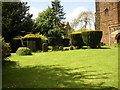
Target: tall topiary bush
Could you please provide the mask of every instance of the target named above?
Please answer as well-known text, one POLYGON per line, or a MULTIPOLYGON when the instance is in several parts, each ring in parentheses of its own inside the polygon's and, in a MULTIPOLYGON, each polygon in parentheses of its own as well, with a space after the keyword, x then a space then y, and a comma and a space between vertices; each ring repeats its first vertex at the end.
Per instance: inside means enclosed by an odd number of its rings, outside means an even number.
POLYGON ((89 30, 82 32, 82 38, 85 44, 91 47, 92 48, 97 48, 97 47, 100 43, 102 36, 102 31, 92 30, 89 30))
POLYGON ((71 35, 71 44, 80 48, 84 45, 84 43, 82 37, 81 32, 75 32, 71 33, 70 37, 71 35))

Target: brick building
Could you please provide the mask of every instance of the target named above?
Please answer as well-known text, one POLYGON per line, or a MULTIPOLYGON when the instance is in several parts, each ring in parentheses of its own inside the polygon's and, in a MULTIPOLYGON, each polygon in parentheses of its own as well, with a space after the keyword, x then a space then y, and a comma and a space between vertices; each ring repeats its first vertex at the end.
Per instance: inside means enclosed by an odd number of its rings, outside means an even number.
POLYGON ((105 44, 113 45, 111 44, 118 42, 116 43, 120 43, 120 1, 118 2, 96 2, 96 19, 95 28, 96 30, 100 30, 103 31, 102 43, 103 42, 107 43, 105 44))

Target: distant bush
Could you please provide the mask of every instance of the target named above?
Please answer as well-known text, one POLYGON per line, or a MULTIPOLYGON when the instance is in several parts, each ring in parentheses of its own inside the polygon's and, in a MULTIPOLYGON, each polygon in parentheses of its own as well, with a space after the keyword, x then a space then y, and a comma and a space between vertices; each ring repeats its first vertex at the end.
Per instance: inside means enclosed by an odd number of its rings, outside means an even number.
POLYGON ((48 44, 47 43, 43 43, 42 46, 42 51, 44 52, 48 52, 48 44))
POLYGON ((82 38, 84 42, 86 45, 91 47, 92 48, 97 48, 97 47, 100 43, 102 36, 102 31, 92 30, 86 30, 88 31, 83 31, 82 34, 82 38))
POLYGON ((118 43, 114 43, 114 47, 120 47, 120 44, 118 43))
POLYGON ((62 44, 62 38, 60 37, 48 37, 48 42, 49 46, 61 46, 62 44))
POLYGON ((63 33, 63 31, 58 27, 54 27, 54 28, 49 30, 48 33, 48 37, 61 37, 63 33))
POLYGON ((65 39, 62 39, 62 43, 64 47, 68 47, 69 45, 69 41, 71 40, 67 38, 63 38, 65 39))
POLYGON ((32 55, 32 53, 30 49, 26 47, 19 47, 17 51, 16 50, 16 54, 21 56, 26 55, 32 55))
POLYGON ((11 51, 9 44, 10 43, 6 43, 4 39, 5 38, 0 38, 0 41, 2 41, 1 45, 2 43, 2 58, 3 60, 7 57, 11 55, 10 53, 11 51))
POLYGON ((80 49, 84 44, 82 37, 81 32, 74 32, 72 33, 71 34, 71 44, 75 46, 78 46, 80 49))

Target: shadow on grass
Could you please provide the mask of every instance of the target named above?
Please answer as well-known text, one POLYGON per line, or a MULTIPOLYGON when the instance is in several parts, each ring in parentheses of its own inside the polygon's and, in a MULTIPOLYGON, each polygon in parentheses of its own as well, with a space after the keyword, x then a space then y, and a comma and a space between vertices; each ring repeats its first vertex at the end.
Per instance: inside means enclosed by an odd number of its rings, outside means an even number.
POLYGON ((104 86, 105 82, 100 82, 96 84, 90 83, 86 83, 86 80, 93 79, 91 80, 98 79, 108 79, 107 75, 112 74, 110 73, 104 73, 98 74, 95 72, 97 71, 80 71, 81 68, 89 68, 92 66, 76 68, 73 69, 64 67, 65 66, 55 65, 42 66, 26 67, 13 67, 12 64, 8 66, 3 66, 3 86, 4 90, 6 88, 56 88, 56 89, 57 90, 57 88, 77 88, 84 90, 86 89, 91 90, 97 89, 98 90, 117 90, 116 88, 112 87, 106 87, 104 86), (91 73, 96 73, 96 74, 89 74, 91 73), (78 71, 79 69, 79 73, 78 71))
POLYGON ((94 48, 82 47, 82 49, 112 49, 109 47, 103 47, 103 46, 99 48, 94 48))

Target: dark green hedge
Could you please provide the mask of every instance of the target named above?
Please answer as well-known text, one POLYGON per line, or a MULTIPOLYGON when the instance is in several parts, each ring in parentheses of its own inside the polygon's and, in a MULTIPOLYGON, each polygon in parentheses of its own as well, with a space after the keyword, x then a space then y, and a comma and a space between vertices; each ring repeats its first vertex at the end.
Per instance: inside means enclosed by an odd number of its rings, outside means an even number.
POLYGON ((82 31, 82 36, 84 43, 92 48, 96 48, 100 43, 102 36, 102 31, 84 31, 83 33, 82 31))
POLYGON ((51 46, 61 46, 62 44, 62 38, 60 37, 48 37, 48 45, 51 46))
POLYGON ((75 46, 82 47, 84 45, 85 45, 83 41, 81 33, 73 33, 69 36, 71 36, 71 44, 75 46))
POLYGON ((20 47, 22 47, 21 39, 12 39, 10 43, 11 51, 13 53, 17 52, 15 51, 20 47))
POLYGON ((66 38, 65 37, 62 41, 62 43, 64 47, 68 47, 69 45, 69 43, 70 39, 66 38))
POLYGON ((42 50, 42 42, 41 38, 23 38, 24 45, 29 48, 34 52, 38 50, 42 50))

